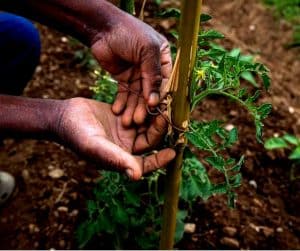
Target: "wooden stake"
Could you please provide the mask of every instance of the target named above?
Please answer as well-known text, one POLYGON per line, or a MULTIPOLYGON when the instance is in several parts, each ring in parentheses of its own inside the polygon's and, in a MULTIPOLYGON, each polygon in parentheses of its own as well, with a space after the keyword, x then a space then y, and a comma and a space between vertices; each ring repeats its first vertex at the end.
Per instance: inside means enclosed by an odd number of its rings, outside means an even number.
MULTIPOLYGON (((172 89, 171 121, 176 127, 185 130, 188 128, 190 112, 189 89, 195 60, 200 22, 200 16, 201 12, 202 0, 181 0, 181 17, 178 48, 180 49, 180 53, 177 67, 172 70, 178 71, 175 77, 173 79, 174 83, 171 83, 172 89)), ((165 197, 162 228, 160 243, 160 249, 172 249, 174 244, 174 239, 176 227, 176 218, 178 207, 179 189, 181 178, 181 172, 184 148, 187 142, 183 132, 174 130, 173 135, 176 141, 177 155, 175 161, 167 168, 167 172, 165 184, 165 197)))

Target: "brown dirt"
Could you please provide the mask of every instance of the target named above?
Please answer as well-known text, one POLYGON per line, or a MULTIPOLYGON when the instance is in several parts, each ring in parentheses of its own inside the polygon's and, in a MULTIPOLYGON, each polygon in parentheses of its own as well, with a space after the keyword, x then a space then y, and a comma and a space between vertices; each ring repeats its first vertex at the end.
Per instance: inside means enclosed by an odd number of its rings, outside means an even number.
MULTIPOLYGON (((185 234, 184 239, 178 244, 178 248, 187 249, 226 249, 230 248, 253 249, 300 249, 300 214, 298 210, 300 203, 300 180, 291 181, 289 177, 291 166, 286 152, 267 152, 255 141, 253 125, 246 112, 233 104, 222 99, 209 99, 199 107, 192 116, 207 119, 216 118, 223 119, 239 128, 240 142, 229 152, 236 157, 244 153, 247 158, 243 171, 243 183, 238 192, 237 209, 227 209, 225 197, 219 196, 214 197, 205 202, 198 201, 186 222, 196 223, 196 232, 192 234, 185 234), (257 189, 252 185, 254 180, 257 185, 257 189)), ((0 249, 63 249, 76 248, 74 233, 79 220, 80 213, 84 211, 85 201, 98 177, 94 164, 85 161, 67 149, 54 143, 42 141, 6 139, 0 149, 0 169, 13 173, 17 179, 18 187, 16 194, 0 211, 0 249), (49 176, 49 172, 59 168, 63 171, 63 176, 55 179, 49 176)), ((300 49, 285 50, 284 46, 291 38, 291 28, 286 22, 274 19, 271 12, 255 0, 241 1, 211 0, 204 7, 204 12, 212 14, 214 18, 210 25, 224 33, 227 38, 223 44, 228 48, 239 47, 246 53, 256 54, 259 60, 265 63, 271 70, 272 86, 271 92, 260 100, 272 102, 274 107, 272 114, 266 121, 265 130, 265 137, 288 132, 300 136, 300 87, 298 86, 300 77, 300 49)), ((34 77, 25 91, 25 96, 63 99, 77 96, 90 97, 89 84, 93 83, 93 77, 88 71, 76 66, 73 59, 74 49, 62 39, 62 35, 39 25, 43 41, 43 51, 40 64, 34 77)), ((156 23, 156 27, 162 30, 170 24, 156 23)), ((151 18, 145 20, 154 23, 151 18)))

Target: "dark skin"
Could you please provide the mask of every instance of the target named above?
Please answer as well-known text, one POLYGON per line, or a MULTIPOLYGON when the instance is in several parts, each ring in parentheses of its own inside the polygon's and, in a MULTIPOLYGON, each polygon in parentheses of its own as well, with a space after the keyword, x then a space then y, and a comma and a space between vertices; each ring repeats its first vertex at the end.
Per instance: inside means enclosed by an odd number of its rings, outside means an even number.
POLYGON ((159 34, 150 27, 104 0, 72 0, 16 1, 11 0, 4 3, 0 2, 0 7, 12 11, 31 17, 73 35, 91 47, 92 52, 102 67, 111 73, 120 82, 119 91, 115 102, 112 107, 102 103, 86 99, 78 98, 63 101, 32 99, 0 95, 0 134, 15 136, 35 137, 47 139, 53 139, 71 148, 88 158, 102 164, 110 169, 125 172, 131 179, 138 180, 142 175, 165 165, 174 158, 175 152, 171 149, 165 149, 144 158, 138 155, 154 148, 166 132, 167 123, 161 115, 145 123, 147 114, 146 106, 153 107, 157 106, 164 95, 161 91, 169 78, 171 71, 171 59, 169 46, 165 38, 159 34), (129 91, 134 89, 134 93, 129 91))

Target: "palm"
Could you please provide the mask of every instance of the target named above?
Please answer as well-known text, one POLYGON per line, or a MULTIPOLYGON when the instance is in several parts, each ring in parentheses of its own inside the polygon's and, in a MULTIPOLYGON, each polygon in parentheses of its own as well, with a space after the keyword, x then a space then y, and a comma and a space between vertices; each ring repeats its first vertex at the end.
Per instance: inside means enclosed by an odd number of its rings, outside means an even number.
POLYGON ((69 144, 77 151, 87 157, 104 165, 107 169, 117 169, 120 171, 128 171, 129 169, 134 173, 130 176, 134 179, 139 179, 143 174, 154 170, 165 165, 174 157, 174 151, 170 149, 165 149, 155 154, 145 157, 130 155, 136 154, 150 150, 158 144, 166 129, 166 123, 162 117, 156 117, 154 121, 148 128, 140 126, 127 128, 122 125, 121 116, 115 116, 111 111, 110 105, 90 100, 78 98, 72 100, 65 110, 61 120, 61 128, 65 129, 61 132, 64 142, 69 144))

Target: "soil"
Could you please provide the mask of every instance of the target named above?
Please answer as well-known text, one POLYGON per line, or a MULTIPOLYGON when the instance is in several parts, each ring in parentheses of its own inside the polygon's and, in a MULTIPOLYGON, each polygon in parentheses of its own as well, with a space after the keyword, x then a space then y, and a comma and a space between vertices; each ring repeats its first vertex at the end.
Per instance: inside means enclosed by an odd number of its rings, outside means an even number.
MULTIPOLYGON (((215 118, 222 119, 238 127, 240 138, 239 142, 229 153, 235 158, 245 153, 246 162, 242 171, 244 184, 238 189, 237 209, 229 209, 226 204, 226 198, 222 196, 215 196, 206 201, 198 200, 186 222, 196 224, 195 233, 185 233, 183 240, 176 246, 181 249, 300 249, 300 214, 298 210, 300 203, 300 179, 290 179, 292 164, 287 158, 288 152, 283 151, 267 152, 255 139, 254 127, 247 113, 232 103, 222 99, 211 98, 200 105, 193 114, 194 118, 209 119, 215 118)), ((0 249, 63 249, 78 248, 74 235, 82 214, 85 210, 85 203, 99 177, 96 165, 81 158, 66 148, 50 141, 5 139, 0 147, 0 169, 11 172, 17 178, 17 188, 13 197, 0 210, 0 249)), ((240 1, 213 0, 205 2, 203 11, 210 14, 215 18, 208 25, 222 32, 228 37, 222 43, 227 48, 240 47, 244 53, 255 54, 258 60, 266 64, 271 69, 272 89, 259 100, 273 103, 272 115, 266 120, 264 133, 265 138, 287 132, 300 136, 300 87, 298 86, 300 77, 300 50, 296 48, 288 50, 284 47, 292 38, 292 28, 286 21, 275 19, 272 12, 256 0, 240 1)), ((77 64, 74 60, 74 52, 82 47, 71 45, 69 38, 48 28, 38 25, 41 33, 43 50, 40 63, 32 80, 23 94, 30 97, 64 99, 78 96, 91 97, 92 93, 89 88, 94 82, 94 76, 89 70, 77 64)), ((153 10, 150 8, 145 11, 146 19, 162 33, 173 26, 172 22, 159 22, 147 16, 153 10)))

